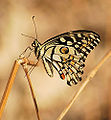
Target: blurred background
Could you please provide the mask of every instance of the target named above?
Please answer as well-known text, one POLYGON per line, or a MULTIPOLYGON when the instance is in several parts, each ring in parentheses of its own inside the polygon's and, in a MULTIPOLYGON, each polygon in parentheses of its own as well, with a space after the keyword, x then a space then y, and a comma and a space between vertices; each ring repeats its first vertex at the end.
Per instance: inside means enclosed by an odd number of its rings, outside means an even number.
MULTIPOLYGON (((64 32, 75 30, 83 29, 90 30, 97 32, 101 37, 101 41, 99 45, 91 52, 86 61, 86 66, 84 69, 83 81, 78 84, 70 87, 66 84, 66 81, 62 81, 56 71, 53 78, 50 78, 45 71, 41 60, 38 65, 33 71, 31 75, 32 84, 36 95, 39 106, 40 116, 42 120, 56 120, 56 119, 80 87, 82 83, 85 79, 88 74, 97 64, 108 51, 111 47, 111 0, 1 0, 0 3, 0 99, 2 98, 3 92, 6 86, 14 62, 23 51, 32 43, 32 39, 21 36, 21 32, 35 37, 31 16, 36 15, 36 19, 38 38, 41 43, 45 41, 49 38, 64 32)), ((104 63, 97 73, 77 99, 63 119, 64 120, 111 120, 111 93, 110 95, 111 87, 111 58, 104 63)), ((36 116, 33 103, 28 84, 25 74, 21 66, 20 67, 15 80, 4 111, 2 116, 2 120, 35 120, 36 116)))

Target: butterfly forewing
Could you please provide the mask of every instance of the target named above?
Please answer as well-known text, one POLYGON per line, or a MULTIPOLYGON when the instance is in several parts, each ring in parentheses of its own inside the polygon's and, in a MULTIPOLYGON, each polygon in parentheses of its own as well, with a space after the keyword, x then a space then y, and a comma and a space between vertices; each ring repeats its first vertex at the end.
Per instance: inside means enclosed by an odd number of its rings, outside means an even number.
POLYGON ((83 67, 85 66, 84 63, 86 59, 88 54, 97 46, 100 41, 100 37, 97 33, 90 31, 82 30, 78 30, 80 31, 73 31, 61 34, 50 39, 43 43, 42 46, 41 50, 43 54, 40 56, 42 57, 45 68, 49 76, 53 77, 53 71, 52 66, 57 70, 59 74, 61 79, 65 79, 67 80, 67 84, 70 85, 73 83, 76 84, 81 80, 81 76, 83 73, 83 67))

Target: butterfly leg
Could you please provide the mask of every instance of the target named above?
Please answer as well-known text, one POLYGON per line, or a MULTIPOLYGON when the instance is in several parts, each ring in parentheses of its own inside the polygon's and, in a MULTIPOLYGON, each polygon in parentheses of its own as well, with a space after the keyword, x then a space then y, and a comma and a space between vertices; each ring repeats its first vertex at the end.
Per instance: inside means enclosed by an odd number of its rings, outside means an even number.
POLYGON ((30 52, 28 56, 27 57, 28 59, 33 51, 33 50, 29 45, 19 56, 19 58, 22 58, 22 55, 23 57, 29 48, 30 52))

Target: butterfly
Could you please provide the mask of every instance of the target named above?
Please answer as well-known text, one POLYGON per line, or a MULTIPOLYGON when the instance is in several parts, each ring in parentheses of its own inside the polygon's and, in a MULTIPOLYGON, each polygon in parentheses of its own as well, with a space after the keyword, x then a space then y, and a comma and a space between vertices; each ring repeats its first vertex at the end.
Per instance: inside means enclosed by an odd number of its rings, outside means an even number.
POLYGON ((45 69, 47 73, 50 77, 53 77, 53 73, 54 67, 62 80, 66 79, 67 81, 67 83, 70 87, 72 84, 76 84, 83 79, 81 77, 83 73, 83 67, 84 69, 85 65, 84 63, 89 53, 99 44, 100 40, 100 36, 96 33, 92 31, 84 30, 79 30, 77 31, 72 31, 61 34, 51 38, 46 41, 42 44, 36 39, 35 39, 31 45, 33 47, 35 55, 39 61, 39 59, 42 59, 45 69))

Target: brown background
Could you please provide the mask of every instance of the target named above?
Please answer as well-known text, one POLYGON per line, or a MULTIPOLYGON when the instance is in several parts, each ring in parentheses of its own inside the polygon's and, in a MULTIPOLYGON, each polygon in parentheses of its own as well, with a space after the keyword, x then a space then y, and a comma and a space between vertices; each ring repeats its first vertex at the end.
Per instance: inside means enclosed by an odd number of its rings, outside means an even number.
MULTIPOLYGON (((4 90, 14 62, 26 47, 30 45, 33 40, 25 37, 21 36, 21 33, 25 33, 29 35, 34 36, 34 30, 31 18, 34 14, 36 16, 36 20, 39 40, 42 43, 49 38, 60 33, 66 32, 68 31, 81 29, 92 30, 100 34, 101 38, 101 42, 97 48, 91 52, 86 61, 85 72, 83 76, 83 81, 78 84, 77 86, 73 85, 72 87, 67 86, 66 82, 61 80, 56 71, 53 78, 49 78, 44 69, 43 65, 41 60, 37 68, 35 68, 31 75, 31 77, 35 92, 38 100, 40 113, 42 120, 55 120, 59 115, 64 108, 68 103, 74 94, 79 88, 87 75, 100 60, 111 47, 111 0, 1 0, 0 3, 0 97, 1 99, 4 90)), ((110 95, 111 87, 111 59, 109 59, 101 68, 76 101, 66 115, 63 120, 111 120, 111 93, 110 95)), ((12 89, 4 112, 1 120, 36 120, 36 115, 34 109, 33 103, 26 78, 24 78, 24 73, 21 67, 20 68, 17 75, 12 89)))

